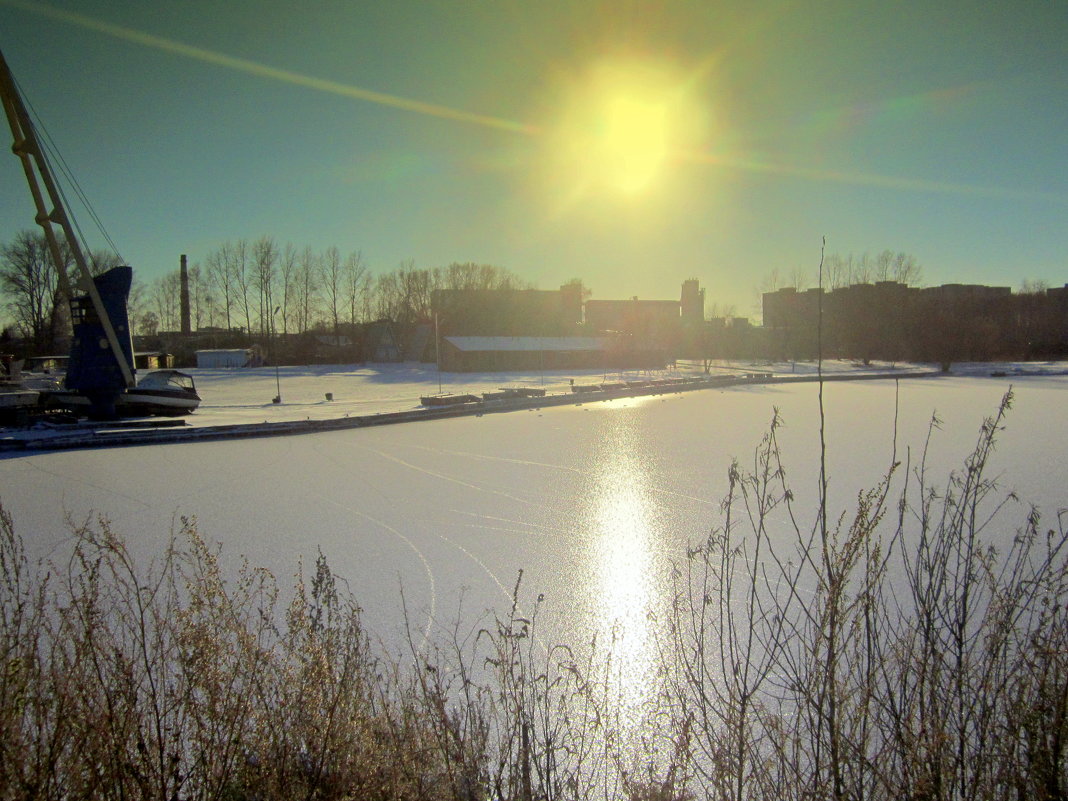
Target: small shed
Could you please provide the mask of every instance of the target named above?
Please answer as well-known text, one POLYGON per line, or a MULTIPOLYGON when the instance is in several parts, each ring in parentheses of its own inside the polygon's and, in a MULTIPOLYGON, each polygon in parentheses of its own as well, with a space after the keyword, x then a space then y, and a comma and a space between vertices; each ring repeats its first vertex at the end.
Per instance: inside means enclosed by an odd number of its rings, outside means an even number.
POLYGON ((256 366, 258 362, 254 348, 238 348, 236 349, 212 349, 195 351, 197 368, 224 369, 250 367, 256 366))
POLYGON ((400 361, 402 356, 400 344, 392 323, 387 319, 381 319, 368 324, 363 335, 363 359, 373 362, 395 362, 400 361))
POLYGON ((165 352, 155 351, 138 351, 134 353, 135 368, 139 370, 150 370, 172 368, 174 367, 174 359, 173 355, 165 352))

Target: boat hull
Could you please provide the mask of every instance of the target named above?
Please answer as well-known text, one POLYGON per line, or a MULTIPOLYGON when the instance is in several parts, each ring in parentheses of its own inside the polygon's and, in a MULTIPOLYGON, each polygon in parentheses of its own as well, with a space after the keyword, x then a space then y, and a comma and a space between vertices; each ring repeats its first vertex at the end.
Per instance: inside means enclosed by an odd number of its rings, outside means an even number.
MULTIPOLYGON (((200 396, 189 396, 183 393, 169 392, 162 390, 139 390, 135 388, 121 393, 114 404, 117 415, 126 417, 141 416, 178 416, 192 413, 200 404, 200 396)), ((88 398, 81 394, 68 391, 54 391, 47 394, 45 405, 50 408, 68 409, 73 412, 88 412, 92 405, 88 398)))
MULTIPOLYGON (((115 414, 122 417, 147 416, 179 416, 191 413, 197 409, 201 401, 190 376, 171 370, 163 370, 147 374, 138 386, 122 390, 114 402, 115 414)), ((75 412, 93 412, 94 402, 84 394, 67 390, 59 390, 47 394, 46 405, 52 408, 65 408, 75 412)))
POLYGON ((421 405, 425 407, 442 407, 478 403, 482 400, 476 396, 467 394, 461 395, 447 395, 425 396, 420 398, 421 405))
POLYGON ((185 391, 151 390, 134 388, 125 392, 119 399, 118 407, 120 412, 131 416, 152 415, 175 416, 193 413, 201 402, 198 395, 185 391))

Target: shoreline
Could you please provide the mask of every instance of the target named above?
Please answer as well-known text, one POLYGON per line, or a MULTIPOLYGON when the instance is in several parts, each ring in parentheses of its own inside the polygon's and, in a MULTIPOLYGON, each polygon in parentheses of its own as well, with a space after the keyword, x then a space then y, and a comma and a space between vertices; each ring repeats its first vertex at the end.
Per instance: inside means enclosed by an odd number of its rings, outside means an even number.
MULTIPOLYGON (((669 382, 632 382, 605 388, 597 385, 575 386, 572 391, 541 396, 485 399, 467 403, 325 419, 209 425, 187 425, 185 421, 165 418, 158 421, 138 420, 71 424, 69 429, 59 426, 28 430, 40 436, 0 438, 0 453, 12 456, 29 452, 101 448, 296 435, 499 413, 631 398, 675 394, 694 391, 748 385, 818 382, 821 377, 814 374, 780 375, 751 372, 740 375, 710 376, 676 379, 669 382)), ((822 375, 823 382, 925 378, 944 374, 930 370, 911 370, 898 373, 833 373, 822 375)))

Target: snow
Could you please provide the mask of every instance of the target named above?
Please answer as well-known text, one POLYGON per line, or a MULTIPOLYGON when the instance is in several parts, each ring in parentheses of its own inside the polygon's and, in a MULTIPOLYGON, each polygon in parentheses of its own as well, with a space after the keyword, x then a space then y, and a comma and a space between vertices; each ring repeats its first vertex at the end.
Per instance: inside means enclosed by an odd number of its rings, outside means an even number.
MULTIPOLYGON (((408 410, 420 407, 420 397, 441 392, 456 394, 478 394, 506 387, 532 387, 544 389, 549 393, 569 393, 572 378, 576 384, 670 376, 702 375, 704 370, 698 363, 682 363, 675 369, 659 371, 634 371, 570 370, 565 372, 501 373, 438 373, 434 368, 419 364, 400 364, 349 366, 325 365, 296 367, 232 369, 190 369, 203 401, 197 413, 186 419, 189 425, 230 425, 310 419, 316 420, 408 410), (272 403, 274 396, 281 396, 281 404, 272 403)), ((761 364, 724 362, 714 365, 713 374, 741 373, 755 368, 785 376, 810 377, 816 372, 814 363, 761 364)), ((894 373, 915 369, 914 365, 889 366, 881 364, 865 368, 849 362, 828 362, 823 368, 830 374, 894 373)))
MULTIPOLYGON (((543 639, 579 643, 625 631, 619 642, 637 664, 652 653, 644 610, 667 602, 671 566, 720 519, 719 507, 732 457, 747 466, 776 409, 784 422, 781 437, 788 477, 806 512, 815 496, 818 473, 818 384, 809 382, 741 386, 444 420, 298 436, 15 455, 0 459, 0 497, 34 556, 62 560, 69 542, 68 524, 104 514, 142 561, 156 555, 181 516, 195 516, 206 539, 224 544, 224 561, 233 568, 243 557, 272 571, 283 586, 290 584, 300 558, 309 566, 321 549, 364 606, 368 623, 388 643, 399 644, 405 612, 416 631, 432 634, 461 618, 465 629, 484 621, 487 610, 506 611, 520 570, 522 605, 544 592, 543 639)), ((932 436, 931 470, 942 477, 971 451, 983 418, 993 413, 1011 383, 1016 399, 992 467, 1004 489, 1019 492, 1000 535, 1010 538, 1033 502, 1051 522, 1065 502, 1068 468, 1061 455, 1068 436, 1068 364, 966 365, 950 375, 887 381, 834 382, 824 385, 832 508, 849 508, 858 491, 875 483, 894 459, 916 461, 933 413, 943 421, 932 436)), ((394 365, 233 370, 192 370, 205 403, 188 422, 198 425, 336 417, 415 408, 420 395, 437 392, 439 375, 430 367, 394 365), (283 403, 270 403, 280 386, 283 403)), ((505 386, 539 386, 555 392, 604 374, 441 375, 443 391, 472 394, 505 386)), ((813 374, 813 364, 760 365, 759 369, 800 376, 813 374)), ((853 364, 825 364, 831 374, 862 370, 853 364)), ((866 369, 894 374, 915 366, 877 365, 866 369)))

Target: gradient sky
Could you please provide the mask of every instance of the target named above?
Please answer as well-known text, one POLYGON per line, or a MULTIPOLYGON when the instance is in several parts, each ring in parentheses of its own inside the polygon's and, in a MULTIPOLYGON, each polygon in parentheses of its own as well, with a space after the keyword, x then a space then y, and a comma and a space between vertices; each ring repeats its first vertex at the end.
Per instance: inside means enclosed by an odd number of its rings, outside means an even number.
MULTIPOLYGON (((696 276, 708 289, 708 301, 750 315, 766 274, 804 269, 814 281, 824 235, 829 253, 906 251, 923 266, 925 284, 956 282, 1018 286, 1026 278, 1068 283, 1068 4, 1062 0, 1023 2, 714 2, 449 1, 127 0, 0 0, 0 50, 123 256, 145 283, 176 268, 182 252, 195 264, 225 240, 272 235, 280 242, 361 251, 373 271, 388 271, 411 258, 419 268, 470 260, 504 266, 544 289, 581 276, 596 297, 676 298, 681 280, 696 276), (670 152, 623 190, 605 172, 598 112, 607 94, 632 91, 638 104, 668 103, 670 152)), ((0 158, 0 242, 33 225, 32 204, 16 157, 0 158)), ((72 208, 94 248, 105 244, 84 211, 72 208)))

